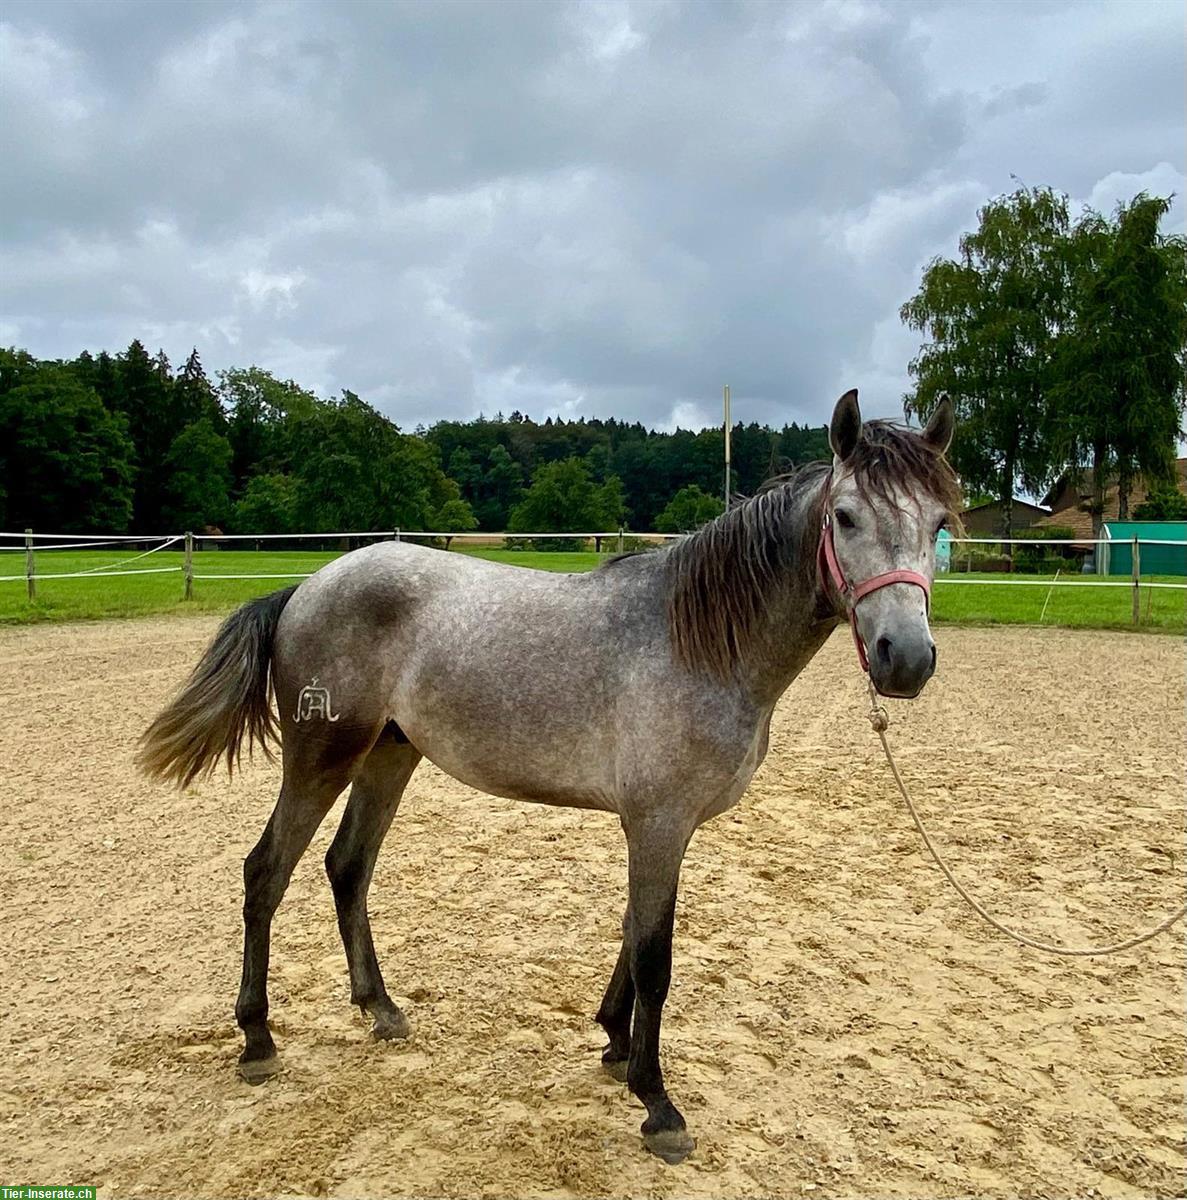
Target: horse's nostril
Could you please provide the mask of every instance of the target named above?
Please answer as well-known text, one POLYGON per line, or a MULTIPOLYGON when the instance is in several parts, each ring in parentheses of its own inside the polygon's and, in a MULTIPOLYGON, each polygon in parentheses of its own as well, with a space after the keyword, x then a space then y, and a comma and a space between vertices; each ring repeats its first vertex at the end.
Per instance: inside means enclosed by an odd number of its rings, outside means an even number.
POLYGON ((934 673, 937 662, 937 653, 936 646, 933 644, 931 648, 931 668, 934 673))
POLYGON ((880 663, 885 667, 890 667, 891 663, 891 653, 892 641, 887 637, 883 636, 878 638, 876 645, 876 651, 880 663))

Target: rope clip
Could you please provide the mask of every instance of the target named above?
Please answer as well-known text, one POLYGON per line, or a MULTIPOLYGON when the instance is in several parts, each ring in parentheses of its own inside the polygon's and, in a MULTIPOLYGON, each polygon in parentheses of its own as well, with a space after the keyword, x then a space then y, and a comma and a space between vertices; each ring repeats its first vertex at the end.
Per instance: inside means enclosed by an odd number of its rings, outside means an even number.
POLYGON ((877 694, 872 680, 868 680, 871 709, 867 715, 874 731, 879 734, 883 733, 888 729, 890 721, 888 711, 885 706, 878 702, 877 694))

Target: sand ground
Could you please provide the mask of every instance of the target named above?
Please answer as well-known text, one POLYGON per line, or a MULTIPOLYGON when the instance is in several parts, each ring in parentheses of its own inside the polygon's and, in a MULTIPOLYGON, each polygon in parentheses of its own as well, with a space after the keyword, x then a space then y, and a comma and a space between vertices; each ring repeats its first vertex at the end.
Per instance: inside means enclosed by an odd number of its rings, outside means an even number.
MULTIPOLYGON (((779 705, 769 755, 742 804, 695 838, 684 875, 663 1057, 670 1087, 700 1145, 685 1165, 670 1169, 640 1148, 641 1107, 597 1067, 602 1033, 590 1020, 615 957, 624 888, 622 836, 613 818, 483 798, 425 765, 414 778, 380 860, 371 897, 374 928, 387 980, 416 1027, 410 1042, 376 1045, 353 1009, 322 862, 339 806, 298 868, 275 925, 271 996, 285 1073, 259 1089, 235 1079, 242 859, 269 815, 278 774, 265 763, 178 795, 139 779, 129 760, 136 736, 198 656, 215 623, 197 617, 0 631, 0 1014, 0 1183, 97 1183, 103 1196, 743 1197, 1180 1196, 1186 1193, 1182 932, 1113 959, 1055 960, 1003 941, 967 910, 923 856, 864 717, 864 694, 846 637, 837 635, 779 705)), ((1184 888, 1184 653, 1178 638, 1041 630, 940 628, 941 671, 919 702, 893 705, 892 738, 905 773, 954 864, 993 910, 1041 936, 1072 941, 1114 939, 1146 926, 1178 904, 1184 888)))

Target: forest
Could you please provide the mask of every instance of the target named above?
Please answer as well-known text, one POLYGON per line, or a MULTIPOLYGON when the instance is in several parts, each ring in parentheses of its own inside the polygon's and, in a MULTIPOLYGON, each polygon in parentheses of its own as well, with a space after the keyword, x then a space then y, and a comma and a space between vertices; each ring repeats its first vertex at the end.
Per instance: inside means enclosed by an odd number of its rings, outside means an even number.
MULTIPOLYGON (((137 340, 119 354, 84 352, 71 361, 44 361, 16 349, 0 350, 0 525, 63 532, 163 533, 187 530, 262 533, 383 530, 604 531, 626 528, 678 532, 708 520, 723 508, 722 430, 658 432, 611 418, 536 422, 521 413, 442 422, 407 433, 351 391, 329 400, 257 367, 227 369, 208 378, 196 348, 179 370, 137 340)), ((733 487, 752 492, 769 475, 827 454, 826 429, 789 424, 781 429, 739 424, 732 430, 733 487)))

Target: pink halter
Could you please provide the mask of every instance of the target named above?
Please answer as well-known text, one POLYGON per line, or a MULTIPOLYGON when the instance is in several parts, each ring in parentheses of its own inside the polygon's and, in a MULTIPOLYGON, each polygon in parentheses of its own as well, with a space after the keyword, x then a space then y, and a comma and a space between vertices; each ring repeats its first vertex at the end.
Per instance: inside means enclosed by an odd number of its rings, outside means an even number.
POLYGON ((852 587, 846 580, 836 555, 831 514, 826 510, 823 520, 818 556, 821 574, 828 577, 847 605, 852 633, 862 670, 868 672, 869 663, 865 645, 858 631, 856 616, 856 606, 865 597, 875 591, 895 583, 910 583, 923 589, 927 604, 930 609, 930 583, 924 575, 914 571, 903 569, 880 573, 852 587))

